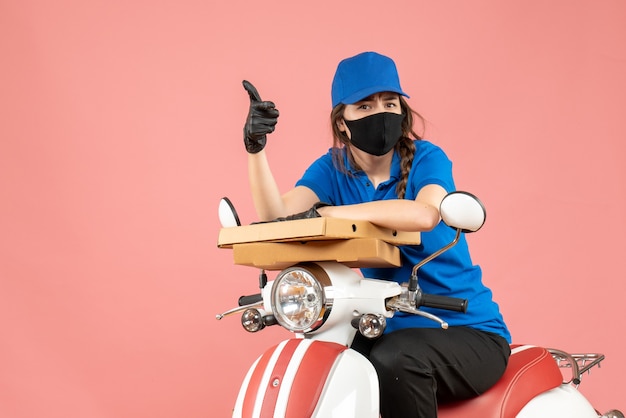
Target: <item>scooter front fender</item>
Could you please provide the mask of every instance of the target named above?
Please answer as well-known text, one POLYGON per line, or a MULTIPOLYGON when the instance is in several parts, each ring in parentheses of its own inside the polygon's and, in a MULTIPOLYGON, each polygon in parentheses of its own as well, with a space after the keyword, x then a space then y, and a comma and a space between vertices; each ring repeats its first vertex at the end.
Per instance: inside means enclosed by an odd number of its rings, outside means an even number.
POLYGON ((360 354, 342 345, 334 343, 301 339, 291 339, 282 342, 266 351, 252 366, 245 377, 234 408, 233 417, 240 418, 298 418, 302 417, 327 418, 366 418, 379 416, 378 381, 374 368, 368 360, 360 354))

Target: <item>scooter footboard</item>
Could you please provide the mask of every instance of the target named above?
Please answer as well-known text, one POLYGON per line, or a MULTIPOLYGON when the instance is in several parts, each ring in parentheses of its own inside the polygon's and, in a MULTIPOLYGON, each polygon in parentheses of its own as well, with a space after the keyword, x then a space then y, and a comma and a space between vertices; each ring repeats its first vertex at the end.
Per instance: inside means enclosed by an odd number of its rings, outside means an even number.
POLYGON ((291 339, 282 342, 266 351, 252 366, 245 377, 236 402, 233 417, 252 418, 262 418, 283 417, 287 418, 312 417, 378 417, 378 384, 375 372, 370 363, 360 354, 340 344, 299 339, 291 339), (364 413, 364 408, 373 412, 364 413), (373 406, 363 405, 372 402, 373 406))

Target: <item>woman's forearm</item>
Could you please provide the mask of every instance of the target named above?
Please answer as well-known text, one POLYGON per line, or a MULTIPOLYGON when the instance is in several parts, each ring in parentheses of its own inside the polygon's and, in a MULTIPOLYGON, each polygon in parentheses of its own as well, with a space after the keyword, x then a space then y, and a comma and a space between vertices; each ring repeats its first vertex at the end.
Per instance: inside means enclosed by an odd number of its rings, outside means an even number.
POLYGON ((356 220, 365 220, 386 228, 404 231, 428 231, 434 228, 439 222, 439 212, 437 208, 427 203, 412 200, 398 199, 393 200, 384 200, 351 205, 325 207, 319 209, 319 213, 324 216, 356 220))
POLYGON ((248 169, 249 183, 254 204, 257 214, 260 220, 270 220, 281 216, 285 216, 285 210, 278 186, 275 180, 270 167, 264 150, 255 154, 248 154, 248 169))

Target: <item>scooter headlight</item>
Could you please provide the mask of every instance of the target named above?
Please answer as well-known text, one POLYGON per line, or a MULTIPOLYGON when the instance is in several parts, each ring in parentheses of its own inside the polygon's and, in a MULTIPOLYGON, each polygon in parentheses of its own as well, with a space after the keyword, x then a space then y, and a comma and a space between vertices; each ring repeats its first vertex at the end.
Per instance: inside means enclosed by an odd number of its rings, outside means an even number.
POLYGON ((324 322, 330 311, 332 301, 326 299, 324 288, 330 285, 330 279, 324 270, 316 264, 309 264, 295 266, 287 269, 280 273, 275 280, 272 288, 271 301, 275 318, 281 326, 293 332, 309 332, 319 328, 324 322))

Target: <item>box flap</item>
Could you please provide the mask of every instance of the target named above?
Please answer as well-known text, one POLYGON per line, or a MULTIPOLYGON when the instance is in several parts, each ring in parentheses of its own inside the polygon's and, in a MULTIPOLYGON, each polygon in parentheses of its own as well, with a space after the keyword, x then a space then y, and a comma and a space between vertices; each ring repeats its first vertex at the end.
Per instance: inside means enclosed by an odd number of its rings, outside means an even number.
POLYGON ((231 247, 235 244, 262 242, 279 242, 329 240, 361 238, 375 238, 396 245, 416 245, 420 243, 420 233, 397 231, 380 227, 366 221, 357 221, 334 218, 321 217, 317 218, 278 222, 271 222, 226 228, 221 228, 218 239, 218 247, 231 247))

